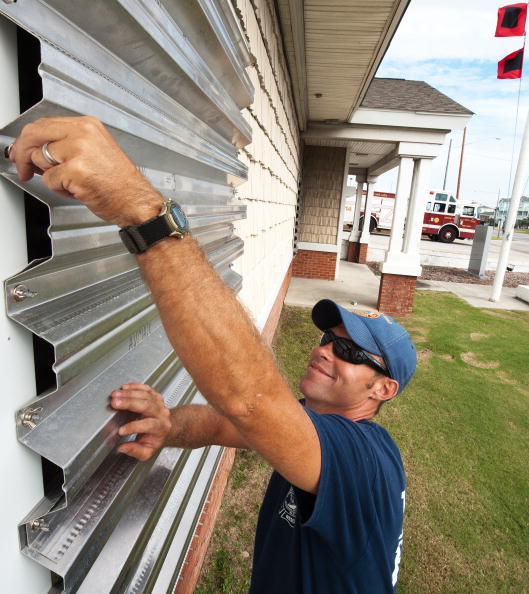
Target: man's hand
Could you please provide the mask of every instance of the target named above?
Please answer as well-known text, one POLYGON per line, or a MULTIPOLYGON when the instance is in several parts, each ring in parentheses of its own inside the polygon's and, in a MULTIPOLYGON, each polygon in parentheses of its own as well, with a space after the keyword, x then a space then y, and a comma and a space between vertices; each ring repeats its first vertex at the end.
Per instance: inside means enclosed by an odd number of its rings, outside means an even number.
POLYGON ((148 459, 166 445, 166 440, 171 430, 170 410, 165 406, 162 396, 149 386, 137 383, 129 383, 123 385, 121 389, 112 391, 110 403, 113 408, 119 410, 127 410, 141 414, 141 418, 121 426, 119 430, 119 436, 137 434, 136 440, 118 445, 118 451, 143 461, 148 459))
POLYGON ((92 117, 56 117, 40 119, 25 126, 10 150, 9 157, 15 162, 20 180, 28 181, 36 174, 41 174, 44 185, 64 196, 74 198, 82 202, 99 217, 122 227, 141 223, 157 215, 160 211, 164 199, 152 187, 117 144, 99 120, 92 117), (48 162, 41 151, 45 143, 50 154, 58 165, 48 162))

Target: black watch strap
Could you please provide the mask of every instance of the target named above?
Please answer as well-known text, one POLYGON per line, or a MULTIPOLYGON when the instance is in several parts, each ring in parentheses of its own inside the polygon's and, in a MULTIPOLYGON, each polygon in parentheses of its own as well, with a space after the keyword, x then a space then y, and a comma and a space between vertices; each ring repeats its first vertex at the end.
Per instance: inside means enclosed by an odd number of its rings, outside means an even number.
POLYGON ((180 206, 172 200, 168 200, 164 204, 159 215, 152 218, 141 224, 134 226, 129 226, 121 229, 119 235, 127 249, 133 254, 143 253, 149 248, 159 242, 169 237, 181 238, 189 233, 189 224, 185 214, 180 206))
POLYGON ((119 231, 121 239, 126 247, 131 253, 136 254, 145 252, 148 248, 170 236, 173 231, 164 216, 157 216, 138 226, 125 227, 119 231))

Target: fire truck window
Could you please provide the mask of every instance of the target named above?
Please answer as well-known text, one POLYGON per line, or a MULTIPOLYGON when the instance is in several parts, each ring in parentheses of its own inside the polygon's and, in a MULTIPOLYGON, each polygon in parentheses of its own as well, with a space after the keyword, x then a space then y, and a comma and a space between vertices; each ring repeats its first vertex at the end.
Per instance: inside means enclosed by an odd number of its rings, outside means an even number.
POLYGON ((448 207, 448 211, 446 211, 450 214, 454 214, 455 213, 456 205, 454 204, 450 204, 448 207))
POLYGON ((456 203, 456 199, 452 196, 450 196, 450 202, 456 203))
POLYGON ((470 207, 466 206, 463 209, 463 215, 466 216, 474 216, 474 207, 470 207))
POLYGON ((446 204, 439 203, 435 203, 434 206, 434 212, 441 212, 441 213, 445 212, 446 206, 446 204))
POLYGON ((438 201, 446 202, 448 198, 448 194, 438 193, 437 192, 435 200, 438 201))
POLYGON ((431 204, 433 203, 429 202, 428 202, 426 206, 426 210, 429 211, 431 210, 431 204))

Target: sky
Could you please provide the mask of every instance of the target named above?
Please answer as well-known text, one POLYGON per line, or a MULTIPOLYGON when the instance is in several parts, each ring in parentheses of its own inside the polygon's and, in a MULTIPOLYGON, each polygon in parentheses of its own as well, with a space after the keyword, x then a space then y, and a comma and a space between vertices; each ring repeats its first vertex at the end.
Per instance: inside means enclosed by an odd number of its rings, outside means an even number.
MULTIPOLYGON (((403 78, 410 80, 423 80, 476 114, 468 123, 461 176, 460 198, 495 207, 499 195, 503 198, 509 195, 514 179, 522 135, 529 110, 529 83, 527 79, 497 80, 497 63, 508 54, 523 47, 524 37, 495 38, 498 8, 515 3, 490 0, 411 0, 408 8, 376 75, 378 77, 403 78), (518 121, 516 117, 519 96, 518 121)), ((433 161, 431 188, 442 189, 447 162, 449 139, 453 140, 447 172, 446 190, 456 193, 463 130, 448 134, 439 156, 433 161)), ((376 189, 380 191, 395 191, 396 169, 379 178, 376 189)))

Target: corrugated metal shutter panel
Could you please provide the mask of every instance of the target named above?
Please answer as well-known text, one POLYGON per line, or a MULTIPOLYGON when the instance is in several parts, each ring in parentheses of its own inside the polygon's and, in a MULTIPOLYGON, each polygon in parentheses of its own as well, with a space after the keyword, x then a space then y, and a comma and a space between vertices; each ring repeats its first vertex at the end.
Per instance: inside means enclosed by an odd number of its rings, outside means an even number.
MULTIPOLYGON (((49 484, 46 495, 19 525, 23 553, 50 569, 59 579, 55 588, 69 592, 166 591, 175 583, 221 452, 217 446, 194 451, 165 450, 155 459, 142 464, 115 452, 117 430, 127 415, 110 410, 107 404, 110 391, 126 381, 147 382, 163 393, 168 405, 203 401, 169 345, 155 307, 132 258, 122 247, 115 228, 104 223, 80 205, 48 192, 37 177, 25 184, 18 183, 13 167, 3 164, 1 174, 49 206, 52 255, 5 282, 9 316, 54 346, 56 387, 36 397, 17 416, 18 439, 45 458, 49 484)), ((253 89, 245 70, 249 62, 248 50, 230 4, 220 0, 49 0, 21 0, 0 5, 0 12, 40 40, 43 99, 0 132, 5 143, 27 123, 45 115, 92 114, 102 120, 123 148, 164 196, 177 200, 187 213, 193 233, 226 283, 237 291, 242 281, 229 264, 242 253, 242 241, 233 235, 233 221, 245 217, 245 207, 232 205, 232 186, 246 178, 246 169, 237 159, 237 148, 250 142, 250 128, 239 111, 252 101, 253 89)))

